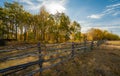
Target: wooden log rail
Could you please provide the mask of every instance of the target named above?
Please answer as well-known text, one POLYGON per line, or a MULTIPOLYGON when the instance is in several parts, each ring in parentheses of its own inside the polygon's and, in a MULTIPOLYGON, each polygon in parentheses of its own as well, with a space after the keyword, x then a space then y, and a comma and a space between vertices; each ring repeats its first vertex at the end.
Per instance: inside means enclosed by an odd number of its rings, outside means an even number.
POLYGON ((31 76, 39 72, 40 72, 41 76, 42 75, 42 71, 47 70, 45 69, 49 69, 62 63, 69 60, 70 59, 74 58, 75 57, 81 53, 81 50, 85 52, 89 50, 93 50, 95 46, 96 47, 97 47, 104 43, 105 41, 102 40, 98 41, 90 41, 88 42, 86 41, 82 43, 69 43, 55 44, 49 45, 45 47, 47 51, 45 52, 51 52, 47 54, 43 54, 42 52, 43 52, 42 46, 43 47, 39 42, 37 46, 38 48, 38 50, 26 53, 20 54, 18 54, 14 56, 7 56, 3 58, 0 58, 0 61, 4 60, 8 60, 12 58, 15 59, 16 56, 18 58, 29 55, 37 56, 38 58, 38 60, 31 62, 27 63, 14 66, 8 67, 9 68, 0 69, 0 74, 3 76, 11 75, 12 74, 22 70, 26 69, 31 66, 35 65, 39 65, 39 69, 38 70, 34 70, 26 74, 25 76, 31 76), (43 63, 44 63, 57 60, 60 59, 60 61, 56 63, 52 64, 49 66, 43 67, 43 63), (45 59, 43 58, 46 56, 51 56, 56 54, 63 56, 58 56, 53 58, 45 59), (61 55, 63 54, 64 53, 66 55, 61 55), (59 50, 60 52, 57 51, 59 50), (59 48, 56 48, 57 47, 59 48))

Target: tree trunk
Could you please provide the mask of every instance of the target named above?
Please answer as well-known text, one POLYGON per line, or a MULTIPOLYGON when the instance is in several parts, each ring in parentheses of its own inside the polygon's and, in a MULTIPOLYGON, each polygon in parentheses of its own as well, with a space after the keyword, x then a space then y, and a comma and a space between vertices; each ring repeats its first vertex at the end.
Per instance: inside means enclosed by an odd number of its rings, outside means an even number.
POLYGON ((17 30, 17 24, 16 27, 16 41, 17 39, 17 32, 18 28, 17 30))

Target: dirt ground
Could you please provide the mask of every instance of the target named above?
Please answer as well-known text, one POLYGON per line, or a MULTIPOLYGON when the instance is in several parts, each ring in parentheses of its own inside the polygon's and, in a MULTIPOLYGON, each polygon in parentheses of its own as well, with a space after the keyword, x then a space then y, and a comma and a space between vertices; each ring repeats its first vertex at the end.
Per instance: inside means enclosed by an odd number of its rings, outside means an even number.
POLYGON ((46 71, 42 74, 45 76, 120 76, 120 45, 117 45, 105 43, 106 44, 101 45, 100 47, 96 48, 92 51, 85 53, 81 54, 75 58, 56 67, 51 70, 46 71))

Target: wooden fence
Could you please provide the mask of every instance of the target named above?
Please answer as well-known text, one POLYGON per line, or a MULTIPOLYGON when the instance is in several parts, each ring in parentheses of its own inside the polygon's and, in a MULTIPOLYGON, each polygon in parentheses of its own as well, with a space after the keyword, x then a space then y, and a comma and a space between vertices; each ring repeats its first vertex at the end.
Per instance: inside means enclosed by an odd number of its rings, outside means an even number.
POLYGON ((17 74, 20 71, 28 68, 29 67, 36 65, 40 66, 39 67, 39 69, 34 70, 25 74, 24 76, 32 76, 37 73, 39 72, 41 76, 43 71, 51 68, 60 64, 73 58, 82 53, 93 50, 96 47, 100 47, 98 46, 105 42, 106 41, 100 40, 98 41, 85 41, 82 43, 74 43, 74 42, 55 44, 48 44, 44 45, 39 43, 37 45, 24 47, 9 48, 9 50, 0 50, 0 54, 2 53, 11 52, 15 50, 19 51, 29 49, 38 47, 37 48, 37 50, 32 51, 19 54, 16 54, 11 56, 11 55, 3 57, 0 58, 0 62, 11 60, 17 59, 30 56, 34 56, 38 58, 38 60, 31 62, 27 63, 14 66, 8 67, 9 68, 0 69, 0 75, 5 76, 11 75, 15 73, 17 74), (48 65, 44 65, 44 63, 48 63, 50 64, 48 65), (52 63, 51 65, 50 63, 51 61, 52 63))

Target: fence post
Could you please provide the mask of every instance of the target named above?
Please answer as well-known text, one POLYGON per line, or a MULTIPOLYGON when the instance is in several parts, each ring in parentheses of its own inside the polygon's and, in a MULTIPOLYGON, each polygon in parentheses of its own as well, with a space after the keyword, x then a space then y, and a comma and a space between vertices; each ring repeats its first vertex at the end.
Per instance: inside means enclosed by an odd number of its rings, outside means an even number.
MULTIPOLYGON (((42 53, 41 46, 40 42, 38 42, 38 46, 39 58, 39 66, 41 70, 42 68, 43 61, 41 51, 42 53)), ((40 71, 40 76, 42 76, 42 71, 40 71)))
POLYGON ((86 38, 84 41, 84 51, 86 51, 86 38))
POLYGON ((100 43, 99 39, 97 42, 97 47, 99 47, 100 43))
POLYGON ((72 46, 71 57, 75 56, 74 55, 74 42, 72 42, 72 46))
POLYGON ((94 41, 92 41, 91 44, 90 50, 93 50, 94 45, 94 41))

